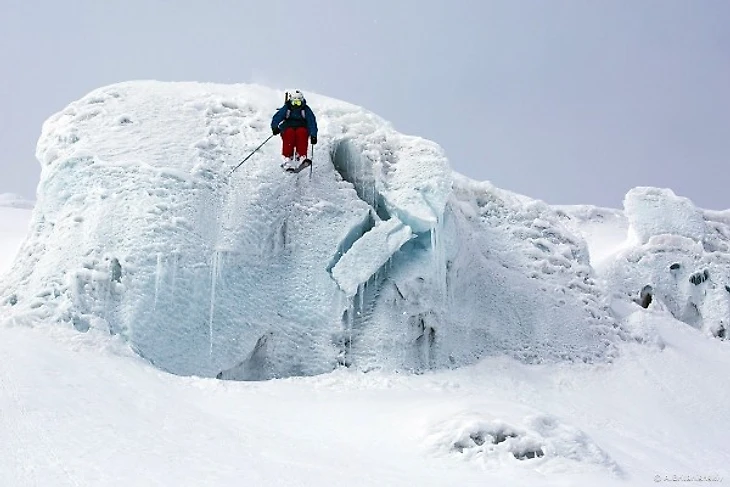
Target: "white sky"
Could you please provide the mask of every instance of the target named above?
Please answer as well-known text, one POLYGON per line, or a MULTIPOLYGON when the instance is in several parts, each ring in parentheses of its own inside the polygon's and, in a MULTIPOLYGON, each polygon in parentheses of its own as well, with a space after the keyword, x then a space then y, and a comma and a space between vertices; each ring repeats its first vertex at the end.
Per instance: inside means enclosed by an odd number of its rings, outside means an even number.
POLYGON ((619 207, 627 189, 640 185, 670 187, 705 208, 729 209, 727 164, 730 156, 730 3, 720 0, 607 0, 588 2, 576 0, 487 1, 483 0, 419 1, 414 0, 353 2, 314 0, 308 2, 126 0, 122 2, 83 0, 3 0, 0 4, 0 67, 0 143, 2 147, 0 191, 33 196, 40 172, 33 151, 44 119, 93 89, 114 82, 138 79, 256 82, 279 88, 297 87, 359 104, 391 121, 398 130, 436 140, 447 150, 453 168, 465 175, 556 204, 583 203, 619 207))

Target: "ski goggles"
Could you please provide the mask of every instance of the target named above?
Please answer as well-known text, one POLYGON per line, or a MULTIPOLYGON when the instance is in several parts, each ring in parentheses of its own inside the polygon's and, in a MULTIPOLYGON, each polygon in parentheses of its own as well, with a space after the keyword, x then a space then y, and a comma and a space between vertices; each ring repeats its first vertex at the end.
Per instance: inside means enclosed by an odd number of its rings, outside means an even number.
POLYGON ((302 100, 300 99, 292 99, 291 102, 292 105, 295 106, 301 106, 302 104, 302 100))

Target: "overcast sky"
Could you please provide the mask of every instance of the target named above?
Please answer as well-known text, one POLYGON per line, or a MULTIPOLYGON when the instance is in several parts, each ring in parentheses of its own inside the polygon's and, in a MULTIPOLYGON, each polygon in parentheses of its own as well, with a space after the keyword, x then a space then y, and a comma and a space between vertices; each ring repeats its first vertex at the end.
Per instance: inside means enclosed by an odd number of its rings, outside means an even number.
POLYGON ((390 121, 399 131, 432 139, 443 146, 456 172, 555 204, 590 204, 620 208, 625 191, 638 185, 669 187, 705 208, 730 209, 730 1, 724 0, 386 0, 349 1, 157 0, 0 0, 0 166, 0 192, 15 192, 33 199, 40 171, 34 153, 43 120, 95 88, 115 82, 140 79, 234 83, 255 82, 282 89, 294 87, 359 104, 390 121))

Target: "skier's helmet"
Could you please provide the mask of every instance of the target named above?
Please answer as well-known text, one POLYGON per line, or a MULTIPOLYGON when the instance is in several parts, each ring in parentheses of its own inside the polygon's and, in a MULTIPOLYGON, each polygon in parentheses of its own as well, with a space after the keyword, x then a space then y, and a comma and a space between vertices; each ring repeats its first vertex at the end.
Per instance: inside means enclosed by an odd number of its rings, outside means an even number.
POLYGON ((303 104, 304 100, 304 96, 301 91, 297 90, 296 90, 290 93, 290 101, 293 106, 300 106, 303 104))

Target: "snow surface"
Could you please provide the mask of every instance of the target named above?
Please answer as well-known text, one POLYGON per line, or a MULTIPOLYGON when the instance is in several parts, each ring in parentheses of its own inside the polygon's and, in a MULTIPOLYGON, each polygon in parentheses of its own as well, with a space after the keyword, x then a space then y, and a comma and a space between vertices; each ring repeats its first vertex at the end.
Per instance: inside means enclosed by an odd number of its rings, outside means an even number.
POLYGON ((665 188, 635 188, 626 195, 624 211, 584 206, 556 207, 453 173, 437 144, 395 132, 386 122, 358 107, 309 93, 321 125, 312 176, 281 173, 277 144, 270 144, 227 179, 232 167, 267 136, 268 120, 282 94, 263 87, 144 82, 115 85, 97 90, 49 119, 37 146, 43 172, 33 212, 11 195, 0 202, 0 408, 0 486, 184 485, 439 485, 580 486, 721 483, 730 473, 726 442, 730 435, 727 322, 730 316, 730 211, 706 211, 665 188))
POLYGON ((626 343, 619 358, 610 365, 527 365, 506 357, 488 357, 476 365, 445 372, 409 375, 341 369, 324 375, 258 382, 237 382, 176 376, 159 371, 132 354, 122 343, 94 330, 84 334, 64 328, 0 327, 0 435, 0 475, 4 486, 221 486, 418 485, 571 486, 648 485, 660 480, 701 476, 714 480, 728 480, 730 455, 725 447, 730 428, 726 407, 730 398, 727 375, 730 359, 724 342, 710 340, 661 311, 647 311, 635 306, 633 318, 657 329, 665 348, 626 343))

